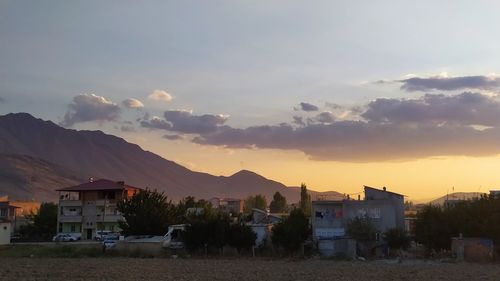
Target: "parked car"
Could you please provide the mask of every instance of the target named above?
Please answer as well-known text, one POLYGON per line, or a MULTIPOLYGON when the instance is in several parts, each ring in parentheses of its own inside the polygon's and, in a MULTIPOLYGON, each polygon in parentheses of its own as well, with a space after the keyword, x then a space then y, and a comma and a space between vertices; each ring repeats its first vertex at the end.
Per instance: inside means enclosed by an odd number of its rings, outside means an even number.
POLYGON ((102 241, 106 239, 105 238, 106 236, 111 234, 112 232, 109 230, 97 230, 95 235, 94 238, 94 239, 98 241, 102 241))
POLYGON ((79 240, 79 238, 66 233, 60 233, 53 237, 52 241, 55 242, 71 242, 79 240))
POLYGON ((114 248, 116 244, 116 240, 104 240, 103 242, 103 246, 105 249, 109 249, 114 248))

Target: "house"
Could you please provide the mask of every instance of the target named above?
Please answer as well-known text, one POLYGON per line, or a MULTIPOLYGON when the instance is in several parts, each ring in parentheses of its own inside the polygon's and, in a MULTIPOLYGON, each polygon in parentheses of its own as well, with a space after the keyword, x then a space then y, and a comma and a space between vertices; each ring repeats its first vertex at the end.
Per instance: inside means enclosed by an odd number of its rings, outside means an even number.
POLYGON ((223 198, 215 197, 209 200, 213 207, 227 213, 235 214, 235 215, 239 214, 243 212, 243 200, 239 199, 231 198, 223 198))
POLYGON ((356 217, 369 217, 377 231, 375 239, 380 240, 382 233, 391 228, 405 228, 404 205, 404 195, 388 191, 385 187, 382 189, 378 189, 364 185, 364 199, 353 200, 349 198, 341 200, 321 200, 312 202, 312 213, 311 220, 313 235, 313 239, 321 253, 328 256, 340 254, 354 255, 353 251, 352 242, 346 234, 346 225, 348 221, 356 217))
POLYGON ((120 230, 118 222, 124 219, 117 209, 117 202, 132 196, 141 189, 127 184, 122 181, 113 181, 105 179, 93 180, 91 177, 88 182, 73 186, 57 189, 59 193, 58 232, 61 233, 68 233, 81 238, 90 240, 94 238, 97 230, 108 230, 114 232, 119 232, 120 230))
POLYGON ((11 205, 8 196, 1 196, 0 199, 0 245, 10 244, 10 238, 14 231, 14 227, 16 220, 16 211, 18 208, 17 206, 11 205))
POLYGON ((273 225, 277 223, 282 221, 283 216, 289 215, 288 214, 278 213, 270 213, 261 209, 253 208, 252 211, 252 221, 248 224, 256 234, 256 247, 270 243, 270 239, 273 225))

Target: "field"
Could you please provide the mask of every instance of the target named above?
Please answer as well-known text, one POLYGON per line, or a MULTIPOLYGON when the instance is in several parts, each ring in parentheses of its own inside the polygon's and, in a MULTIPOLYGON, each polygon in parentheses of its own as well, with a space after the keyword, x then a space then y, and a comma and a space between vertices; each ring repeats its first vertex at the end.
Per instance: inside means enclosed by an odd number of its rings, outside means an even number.
POLYGON ((152 280, 257 280, 261 281, 270 280, 276 281, 283 280, 357 280, 361 281, 388 280, 499 280, 500 272, 500 264, 441 263, 418 261, 406 261, 400 264, 390 261, 356 262, 325 260, 254 259, 250 258, 230 259, 193 259, 139 258, 36 258, 11 258, 1 257, 0 262, 0 280, 152 280))

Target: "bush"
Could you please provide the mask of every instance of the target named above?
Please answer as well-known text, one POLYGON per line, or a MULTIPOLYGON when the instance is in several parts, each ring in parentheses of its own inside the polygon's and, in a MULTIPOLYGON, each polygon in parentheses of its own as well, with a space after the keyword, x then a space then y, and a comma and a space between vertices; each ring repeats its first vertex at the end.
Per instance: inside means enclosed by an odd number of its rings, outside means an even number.
POLYGON ((271 240, 273 244, 284 249, 288 254, 292 254, 298 250, 304 241, 308 238, 310 230, 309 229, 309 222, 304 212, 300 209, 296 209, 291 212, 289 217, 278 223, 273 227, 271 240))

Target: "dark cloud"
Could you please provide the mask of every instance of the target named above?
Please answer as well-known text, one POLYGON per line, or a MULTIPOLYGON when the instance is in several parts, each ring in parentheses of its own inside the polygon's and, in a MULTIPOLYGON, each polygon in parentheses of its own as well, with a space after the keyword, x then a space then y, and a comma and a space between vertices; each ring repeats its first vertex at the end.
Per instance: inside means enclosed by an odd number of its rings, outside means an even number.
POLYGON ((194 143, 235 148, 257 148, 280 149, 302 151, 313 159, 358 162, 398 160, 407 160, 426 157, 447 155, 486 156, 500 153, 500 103, 495 97, 467 92, 456 96, 434 95, 426 95, 421 98, 412 100, 404 99, 378 99, 368 104, 361 116, 365 120, 350 121, 330 119, 323 123, 316 120, 323 112, 312 118, 315 122, 304 122, 301 117, 294 117, 294 124, 303 124, 299 127, 288 124, 257 126, 242 128, 233 128, 229 126, 220 126, 215 131, 199 135, 193 139, 194 143))
POLYGON ((415 77, 397 81, 403 83, 401 89, 411 92, 414 91, 428 91, 435 90, 448 91, 468 89, 489 90, 495 90, 500 88, 500 77, 476 76, 465 76, 461 77, 437 77, 423 78, 415 77))
POLYGON ((298 108, 295 108, 296 111, 300 110, 308 112, 314 111, 318 111, 319 109, 318 107, 312 104, 304 102, 301 102, 298 108))
POLYGON ((165 111, 164 116, 166 121, 170 122, 173 126, 168 130, 175 131, 180 133, 195 134, 204 134, 216 131, 218 127, 224 124, 227 120, 228 116, 222 115, 213 115, 209 114, 201 115, 193 115, 190 111, 176 110, 165 111))
POLYGON ((321 123, 332 123, 335 121, 335 117, 333 113, 326 111, 320 113, 314 117, 314 121, 321 123))
POLYGON ((120 114, 120 110, 119 106, 103 97, 92 94, 81 94, 73 98, 73 101, 68 105, 68 109, 61 124, 63 126, 71 126, 77 123, 92 121, 98 121, 100 122, 117 120, 120 114))
POLYGON ((140 121, 140 125, 143 127, 152 129, 156 129, 171 130, 172 128, 172 124, 158 117, 154 117, 149 120, 144 120, 140 121))
POLYGON ((300 126, 304 126, 306 125, 304 121, 303 117, 299 116, 293 116, 293 120, 292 123, 300 126))
POLYGON ((448 123, 462 125, 472 125, 495 126, 500 125, 500 103, 497 98, 475 93, 466 92, 458 95, 450 96, 439 94, 427 94, 418 99, 389 99, 381 98, 369 103, 366 111, 360 115, 368 120, 378 122, 403 123, 401 122, 426 123, 448 123))
POLYGON ((179 140, 184 139, 183 136, 179 135, 164 135, 163 138, 170 140, 179 140))

